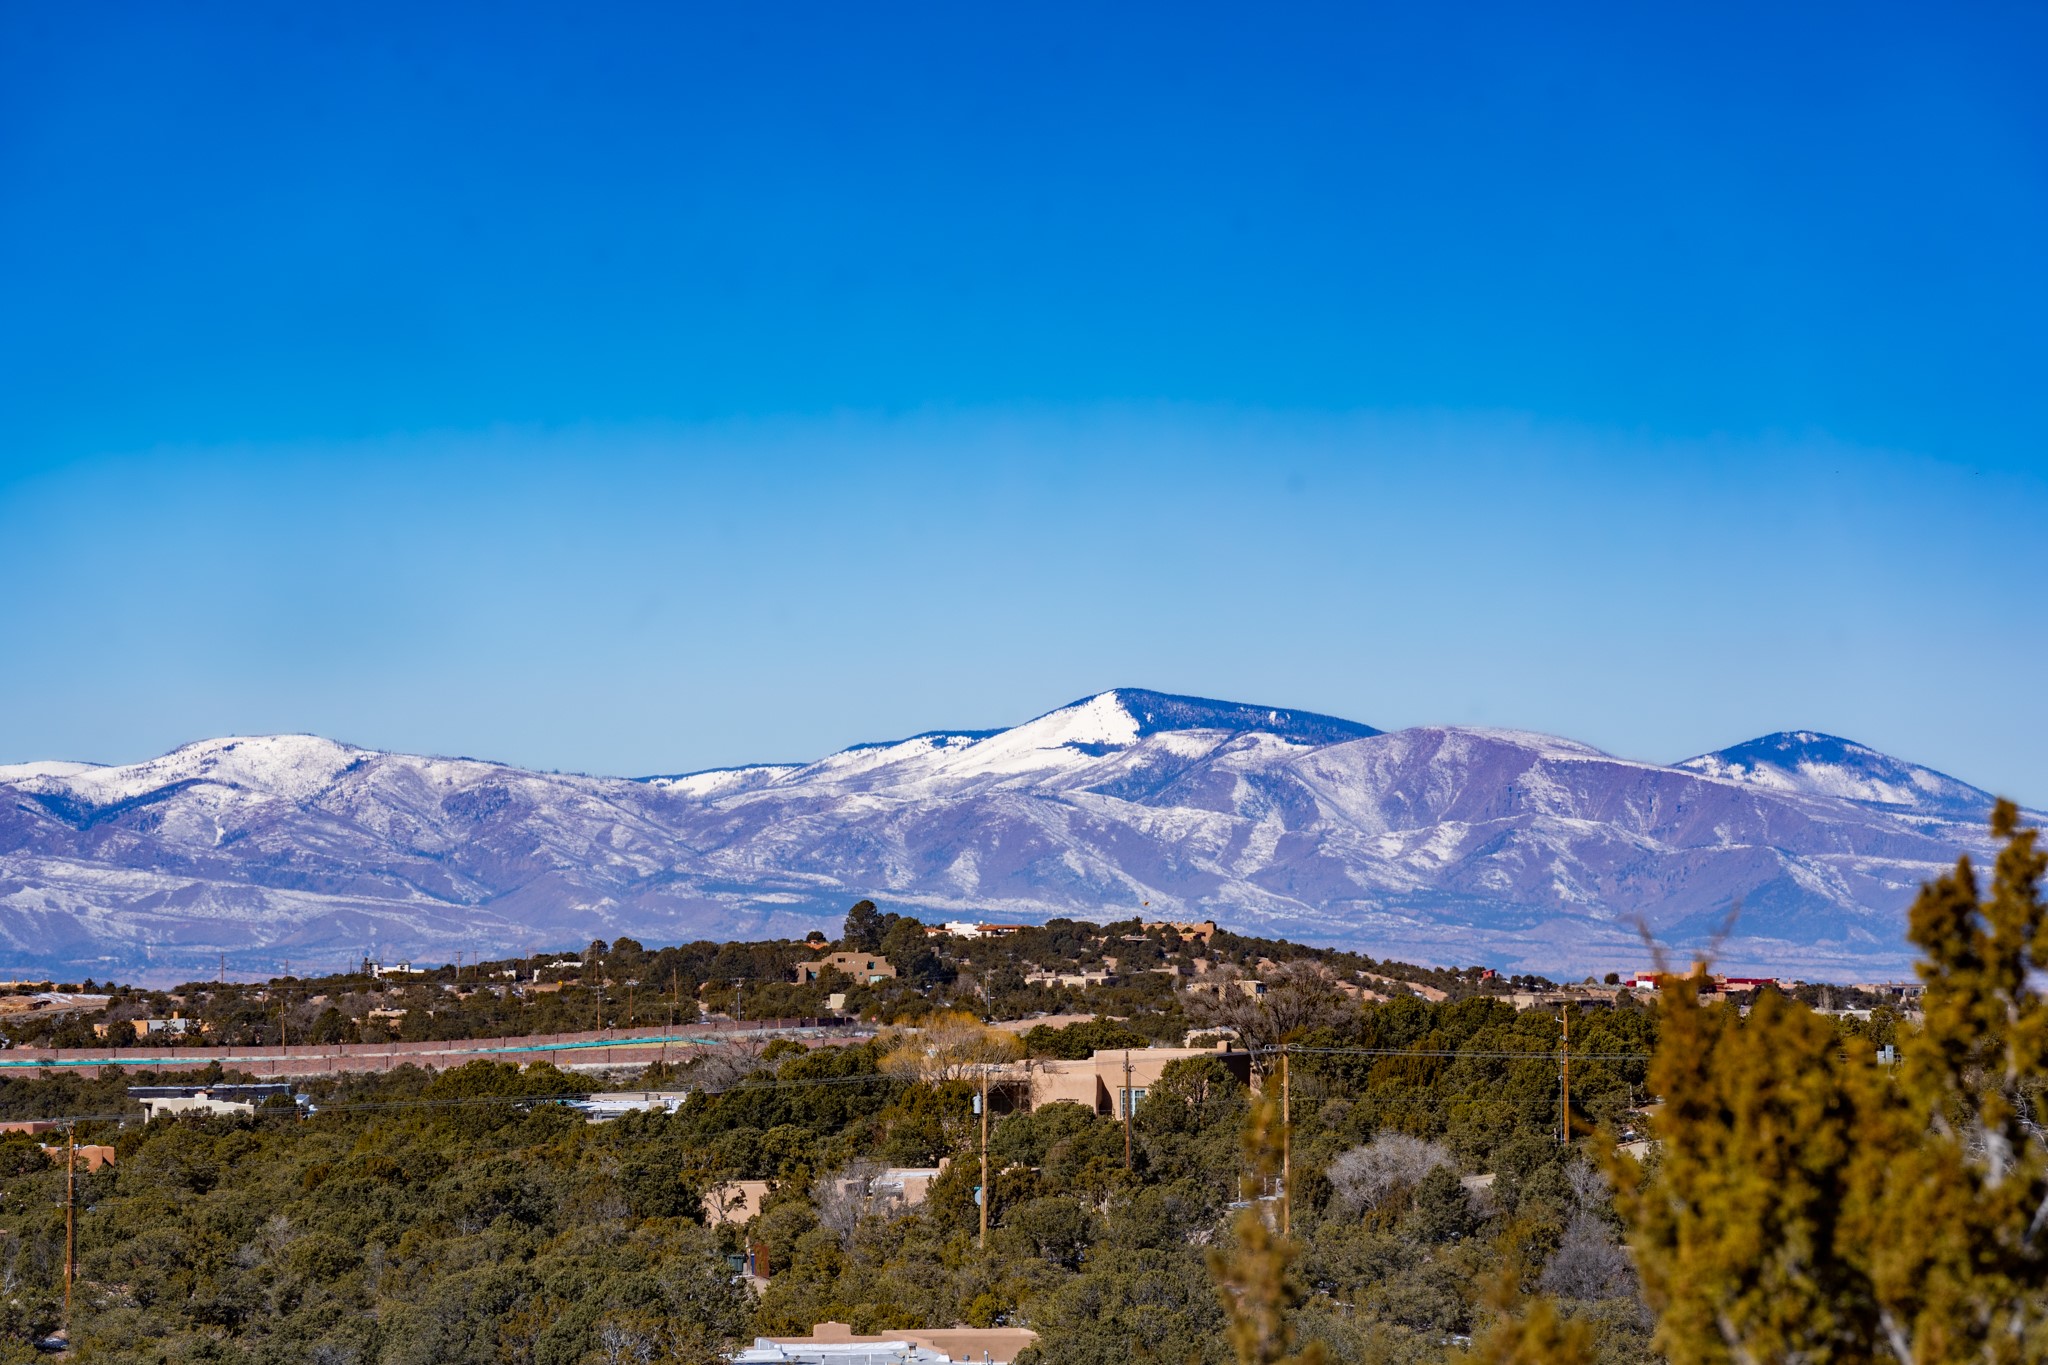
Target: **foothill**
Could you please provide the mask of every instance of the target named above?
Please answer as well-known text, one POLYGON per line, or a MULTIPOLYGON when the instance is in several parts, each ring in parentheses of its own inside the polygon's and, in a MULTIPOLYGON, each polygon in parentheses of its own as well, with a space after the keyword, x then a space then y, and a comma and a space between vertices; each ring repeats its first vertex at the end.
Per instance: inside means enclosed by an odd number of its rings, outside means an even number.
POLYGON ((625 938, 521 958, 430 965, 367 959, 345 974, 189 982, 163 991, 92 981, 9 985, 0 1056, 0 1257, 18 1278, 0 1352, 62 1347, 99 1360, 552 1361, 1094 1361, 1234 1359, 1227 1333, 1263 1291, 1287 1341, 1335 1359, 1449 1360, 1501 1318, 1490 1287, 1516 1280, 1609 1359, 1650 1358, 1654 1332, 1603 1153, 1616 1144, 1645 1156, 1657 1103, 1650 1068, 1667 995, 1741 1016, 1765 998, 1819 1011, 1842 1048, 1889 1049, 1918 1016, 1919 984, 1848 987, 1655 971, 1568 983, 1474 967, 1431 967, 1235 933, 1213 922, 926 923, 860 901, 833 938, 650 946, 625 938), (1285 1272, 1261 1291, 1260 1255, 1285 1272))

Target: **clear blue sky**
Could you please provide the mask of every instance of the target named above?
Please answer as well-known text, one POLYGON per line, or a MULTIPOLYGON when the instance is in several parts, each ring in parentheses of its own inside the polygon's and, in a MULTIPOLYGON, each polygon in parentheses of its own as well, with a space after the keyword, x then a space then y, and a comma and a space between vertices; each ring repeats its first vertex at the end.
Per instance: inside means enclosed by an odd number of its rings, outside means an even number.
POLYGON ((133 759, 206 734, 304 728, 366 743, 624 774, 797 756, 937 725, 999 725, 1116 683, 1318 708, 1388 727, 1431 720, 1528 726, 1663 760, 1794 725, 1836 731, 2048 805, 2042 589, 2048 558, 2048 107, 2038 70, 2048 22, 2039 6, 1200 7, 230 7, 91 10, 19 5, 0 13, 0 758, 133 759))

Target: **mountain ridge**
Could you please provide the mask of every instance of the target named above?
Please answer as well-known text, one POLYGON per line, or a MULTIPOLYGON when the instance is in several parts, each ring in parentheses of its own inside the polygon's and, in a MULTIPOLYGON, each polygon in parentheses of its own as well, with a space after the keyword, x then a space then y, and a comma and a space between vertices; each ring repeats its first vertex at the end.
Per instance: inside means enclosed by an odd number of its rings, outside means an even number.
POLYGON ((1903 911, 1917 885, 1966 852, 1982 857, 1990 796, 1962 781, 1817 731, 1784 731, 1668 765, 1618 758, 1576 741, 1524 731, 1435 725, 1388 732, 1333 716, 1123 688, 1080 699, 1005 730, 943 730, 846 748, 813 761, 636 778, 534 772, 486 760, 395 754, 311 736, 221 737, 131 765, 15 764, 0 771, 0 963, 80 974, 177 972, 225 954, 243 960, 524 950, 617 935, 662 939, 796 933, 832 924, 863 895, 931 916, 1216 918, 1247 931, 1354 944, 1394 957, 1556 971, 1641 965, 1637 920, 1676 953, 1710 942, 1738 901, 1744 916, 1723 951, 1730 964, 1839 976, 1904 970, 1903 911))

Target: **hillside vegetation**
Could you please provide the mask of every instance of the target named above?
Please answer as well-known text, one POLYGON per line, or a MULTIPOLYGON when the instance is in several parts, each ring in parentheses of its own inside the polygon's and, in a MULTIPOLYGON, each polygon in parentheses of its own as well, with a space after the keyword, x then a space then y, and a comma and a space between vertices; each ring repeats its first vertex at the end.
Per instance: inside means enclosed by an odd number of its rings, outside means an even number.
MULTIPOLYGON (((1668 977, 1661 993, 1518 1010, 1469 972, 1442 975, 1444 999, 1374 998, 1354 984, 1387 965, 1219 936, 1204 950, 1211 974, 1258 970, 1265 994, 1176 992, 1165 972, 1090 997, 1124 1012, 997 1035, 954 1005, 983 1002, 998 1015, 1039 999, 1004 978, 1064 942, 1068 956, 1178 965, 1195 949, 1174 935, 1068 926, 952 945, 863 904, 849 914, 844 944, 898 949, 902 974, 871 987, 864 1008, 896 1025, 843 1047, 731 1043, 607 1084, 691 1092, 681 1107, 596 1123, 572 1103, 595 1083, 550 1067, 491 1064, 310 1081, 310 1113, 279 1097, 250 1116, 136 1120, 124 1071, 0 1079, 0 1117, 71 1119, 79 1141, 111 1143, 115 1162, 76 1178, 78 1270, 68 1323, 73 1358, 90 1362, 533 1363, 710 1362, 756 1333, 799 1334, 828 1317, 862 1330, 1017 1323, 1040 1334, 1027 1364, 1433 1362, 2024 1361, 2048 1349, 2048 1149, 2040 1139, 2048 1074, 2048 1006, 2032 985, 2048 967, 2043 855, 2004 805, 1993 823, 2004 848, 1988 885, 1965 863, 1924 891, 1911 916, 1926 986, 1926 1018, 1825 1016, 1780 993, 1707 1005, 1705 977, 1668 977), (1230 1030, 1253 1050, 1254 1095, 1214 1051, 1173 1061, 1125 1124, 1070 1102, 997 1115, 990 1129, 990 1237, 981 1245, 974 1057, 1072 1057, 1175 1035, 1184 1027, 1230 1030), (877 1197, 867 1180, 879 1164, 945 1168, 915 1207, 877 1197), (706 1218, 722 1186, 767 1181, 768 1195, 743 1223, 706 1218), (1559 1054, 1570 1030, 1570 1102, 1563 1109, 1559 1054)), ((0 1138, 0 1360, 27 1360, 64 1319, 65 1179, 44 1135, 0 1138)), ((592 1004, 618 976, 696 951, 613 944, 584 956, 592 1004)), ((716 948, 769 974, 795 945, 716 948)))

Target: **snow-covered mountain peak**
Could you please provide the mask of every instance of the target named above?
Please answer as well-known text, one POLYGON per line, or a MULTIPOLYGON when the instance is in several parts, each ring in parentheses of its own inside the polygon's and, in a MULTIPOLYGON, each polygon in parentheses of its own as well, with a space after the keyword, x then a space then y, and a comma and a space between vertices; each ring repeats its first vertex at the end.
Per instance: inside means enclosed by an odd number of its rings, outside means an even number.
POLYGON ((1297 744, 1321 745, 1382 734, 1372 726, 1318 713, 1167 694, 1142 689, 1120 688, 1087 700, 1092 704, 1108 698, 1135 722, 1139 738, 1174 730, 1221 730, 1232 733, 1268 733, 1297 744))
POLYGON ((1142 721, 1125 702, 1123 694, 1114 689, 1071 703, 990 738, 996 740, 1014 737, 1035 747, 1082 746, 1123 747, 1136 742, 1143 732, 1142 721))
POLYGON ((1813 730, 1782 731, 1686 760, 1674 766, 1706 775, 1776 790, 1831 797, 1884 806, 1931 810, 1982 819, 1993 801, 1988 793, 1933 769, 1905 762, 1853 741, 1813 730))
POLYGON ((1079 769, 1107 756, 1148 742, 1186 734, 1200 752, 1237 734, 1265 733, 1294 744, 1321 745, 1380 733, 1371 727, 1324 715, 1165 694, 1142 689, 1118 688, 1078 700, 1015 727, 984 735, 952 736, 937 756, 936 771, 946 778, 998 777, 1079 769))
POLYGON ((32 779, 35 784, 62 788, 92 805, 109 805, 180 784, 209 783, 275 799, 304 800, 329 786, 343 772, 372 752, 312 735, 273 735, 208 739, 188 744, 158 758, 130 765, 95 767, 32 779))
POLYGON ((15 960, 72 972, 216 970, 219 952, 250 972, 318 952, 357 961, 367 940, 409 955, 587 941, 594 931, 655 941, 790 934, 835 924, 854 899, 884 900, 925 917, 1112 918, 1136 904, 1294 938, 1357 944, 1376 954, 1581 970, 1640 965, 1639 922, 1678 952, 1723 932, 1730 905, 1743 905, 1741 965, 1845 975, 1902 969, 1901 917, 1918 884, 1991 847, 1982 823, 1989 797, 1964 783, 1828 735, 1791 730, 1669 767, 1616 758, 1566 738, 1512 729, 1428 725, 1387 733, 1322 715, 1116 688, 1002 731, 934 731, 817 759, 634 782, 368 750, 303 735, 216 739, 120 768, 44 763, 0 768, 0 940, 15 960))

